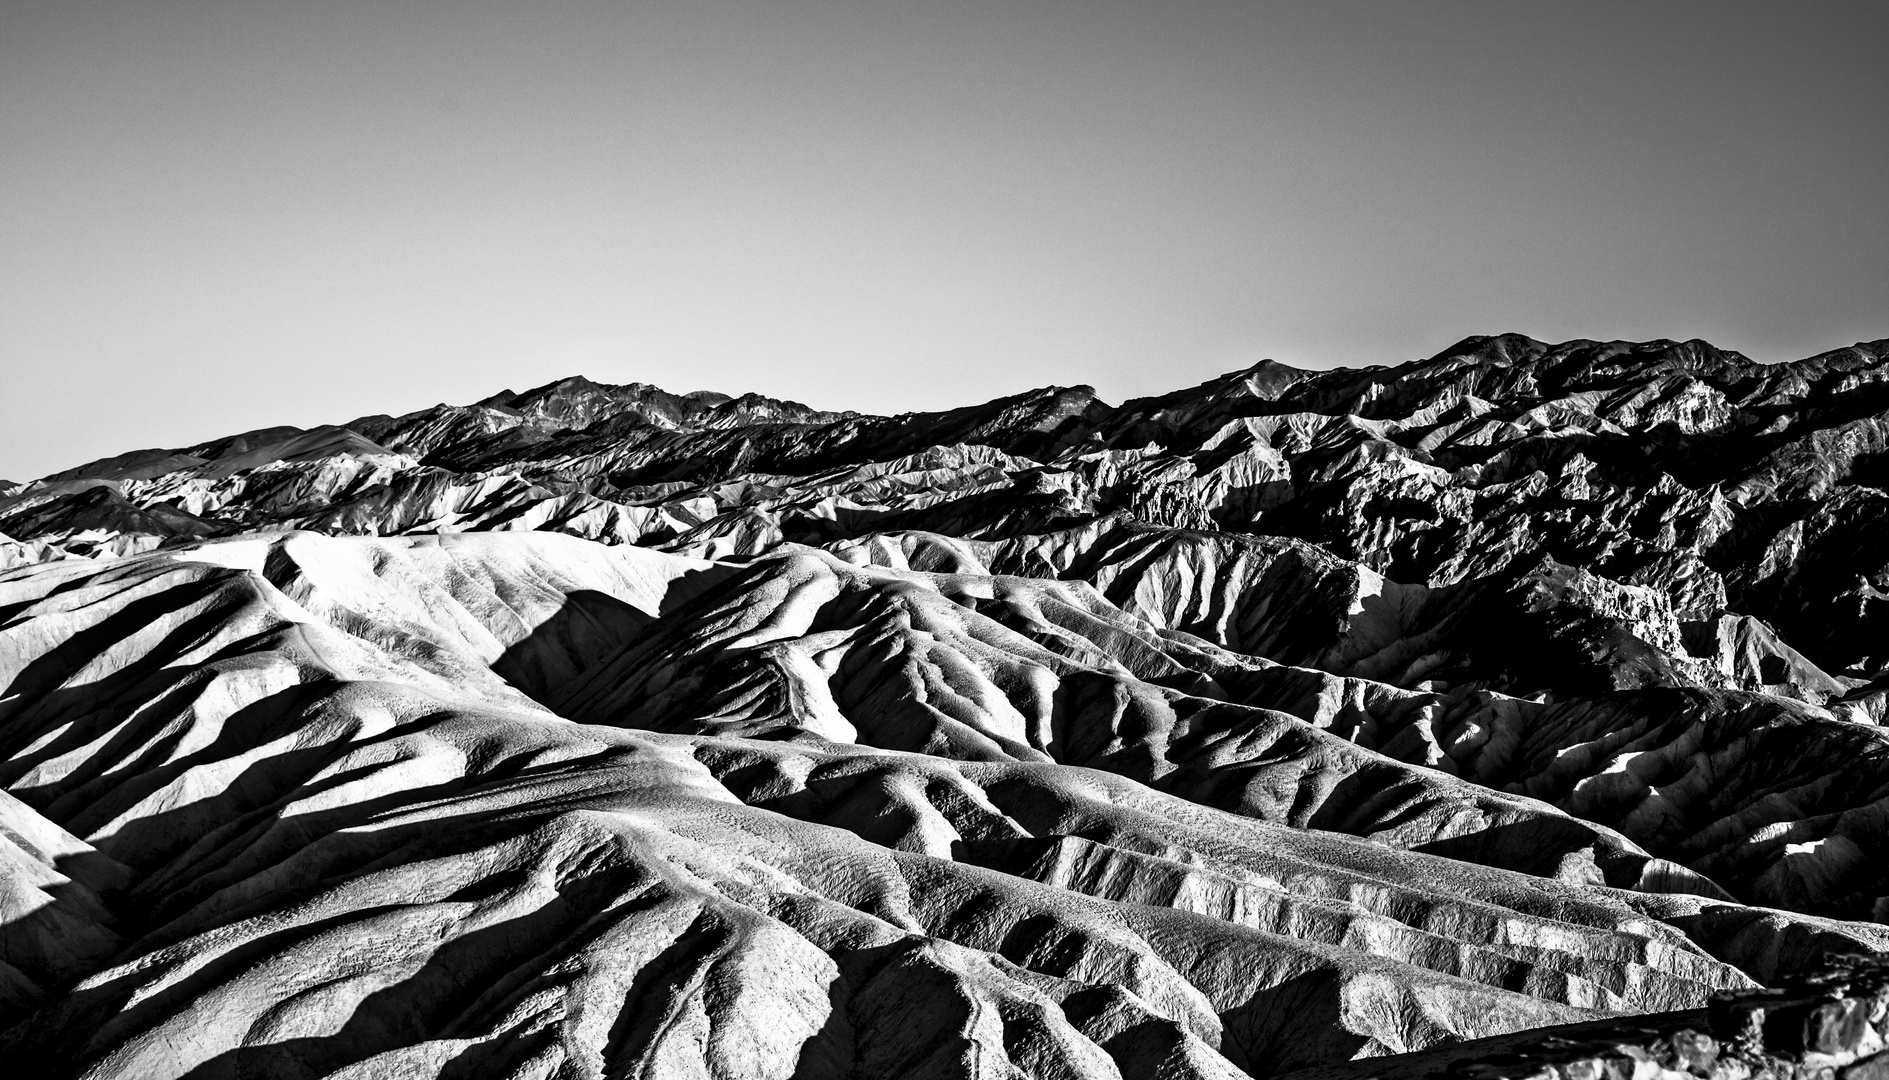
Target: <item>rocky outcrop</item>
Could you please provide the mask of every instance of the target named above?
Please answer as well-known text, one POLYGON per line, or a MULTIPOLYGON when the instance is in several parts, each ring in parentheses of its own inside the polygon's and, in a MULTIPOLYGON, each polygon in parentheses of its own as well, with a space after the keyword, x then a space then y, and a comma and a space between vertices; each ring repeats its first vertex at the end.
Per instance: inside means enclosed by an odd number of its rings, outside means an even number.
POLYGON ((1663 1080, 1785 1080, 1817 1078, 1872 1080, 1889 1072, 1889 975, 1879 957, 1838 953, 1822 968, 1769 991, 1726 991, 1715 994, 1709 1008, 1597 1021, 1470 1042, 1430 1051, 1293 1072, 1294 1080, 1341 1080, 1370 1077, 1380 1080, 1416 1080, 1423 1077, 1503 1078, 1539 1077, 1572 1080, 1641 1077, 1663 1080))

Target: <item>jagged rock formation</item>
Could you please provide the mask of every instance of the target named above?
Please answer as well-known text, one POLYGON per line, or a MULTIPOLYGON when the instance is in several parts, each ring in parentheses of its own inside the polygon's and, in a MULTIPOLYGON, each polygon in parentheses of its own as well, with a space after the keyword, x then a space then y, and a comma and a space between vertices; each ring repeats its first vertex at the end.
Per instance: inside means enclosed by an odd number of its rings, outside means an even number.
POLYGON ((1297 1071, 1293 1080, 1424 1080, 1428 1078, 1490 1079, 1534 1076, 1547 1080, 1594 1080, 1639 1077, 1649 1080, 1878 1080, 1889 1073, 1889 968, 1880 957, 1838 953, 1824 968, 1790 980, 1779 990, 1719 991, 1706 1009, 1603 1019, 1557 1028, 1510 1034, 1403 1055, 1375 1058, 1297 1071))
POLYGON ((0 1047, 47 1076, 1269 1076, 1561 1025, 1688 1011, 1813 972, 1825 955, 1889 949, 1888 652, 1879 647, 1889 571, 1867 538, 1888 477, 1889 341, 1773 366, 1690 342, 1546 344, 1508 336, 1472 339, 1418 364, 1312 373, 1269 362, 1172 395, 1108 406, 1085 388, 1054 388, 948 412, 876 418, 773 400, 565 381, 476 403, 124 454, 0 492, 0 1047))

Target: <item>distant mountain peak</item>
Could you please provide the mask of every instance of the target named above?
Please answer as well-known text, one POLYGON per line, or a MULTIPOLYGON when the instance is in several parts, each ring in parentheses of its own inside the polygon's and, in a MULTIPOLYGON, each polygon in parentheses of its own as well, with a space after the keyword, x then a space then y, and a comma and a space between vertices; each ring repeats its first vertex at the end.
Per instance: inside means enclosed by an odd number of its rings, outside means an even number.
POLYGON ((1882 342, 1770 365, 1695 340, 1546 342, 1504 333, 1404 364, 1310 371, 1271 361, 1114 406, 1083 385, 1037 387, 976 404, 889 416, 820 410, 789 400, 567 378, 473 402, 128 452, 0 492, 0 1043, 14 1072, 36 1076, 1038 1076, 1177 1079, 1495 1076, 1870 1080, 1889 1067, 1889 736, 1889 349, 1882 342))

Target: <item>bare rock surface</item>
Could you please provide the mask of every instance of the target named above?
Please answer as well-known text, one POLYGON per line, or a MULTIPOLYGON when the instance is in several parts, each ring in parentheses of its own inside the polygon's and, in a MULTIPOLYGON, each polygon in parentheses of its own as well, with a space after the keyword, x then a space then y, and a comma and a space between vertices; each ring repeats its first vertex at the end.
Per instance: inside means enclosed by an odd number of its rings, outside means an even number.
POLYGON ((1889 951, 1889 652, 1879 647, 1889 582, 1872 526, 1889 500, 1889 343, 1769 366, 1695 342, 1545 344, 1509 334, 1396 367, 1309 372, 1270 362, 1160 397, 1107 405, 1086 388, 1049 388, 947 412, 875 418, 767 398, 566 380, 465 405, 127 453, 0 490, 0 1051, 38 1077, 1090 1077, 1678 1075, 1737 1080, 1878 1067, 1860 1027, 1840 1063, 1721 1032, 1729 1001, 1856 1012, 1880 1035, 1875 998, 1834 990, 1825 957, 1889 951))
POLYGON ((1607 1019, 1483 1039, 1427 1051, 1296 1071, 1293 1080, 1415 1080, 1446 1077, 1479 1080, 1513 1077, 1584 1078, 1644 1077, 1659 1080, 1791 1080, 1816 1077, 1869 1080, 1889 1072, 1889 975, 1881 957, 1862 954, 1834 954, 1821 969, 1793 978, 1777 990, 1721 990, 1707 1008, 1607 1019))

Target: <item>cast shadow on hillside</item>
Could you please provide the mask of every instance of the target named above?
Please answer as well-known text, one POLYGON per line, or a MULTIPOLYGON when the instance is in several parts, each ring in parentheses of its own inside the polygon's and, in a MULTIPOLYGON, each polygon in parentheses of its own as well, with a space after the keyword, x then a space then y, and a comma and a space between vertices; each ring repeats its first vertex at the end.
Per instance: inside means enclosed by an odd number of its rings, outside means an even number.
POLYGON ((650 615, 608 594, 594 590, 576 590, 568 594, 557 611, 512 645, 489 667, 518 690, 555 712, 578 678, 637 638, 655 621, 650 615))
POLYGON ((1343 982, 1338 972, 1323 968, 1298 974, 1254 995, 1246 1003, 1221 1013, 1224 1035, 1223 1055, 1236 1046, 1245 1060, 1231 1054, 1226 1055, 1254 1076, 1277 1076, 1300 1069, 1349 1060, 1370 1038, 1347 1030, 1342 1022, 1344 1010, 1343 982))
POLYGON ((601 590, 580 589, 569 592, 558 609, 489 665, 492 671, 538 703, 563 716, 561 706, 584 675, 645 636, 656 623, 692 603, 705 591, 696 584, 712 586, 722 575, 710 570, 692 570, 678 577, 671 585, 658 612, 654 616, 601 590))

